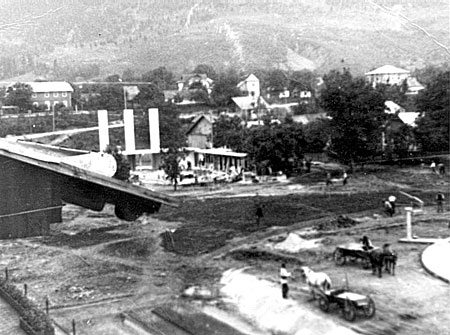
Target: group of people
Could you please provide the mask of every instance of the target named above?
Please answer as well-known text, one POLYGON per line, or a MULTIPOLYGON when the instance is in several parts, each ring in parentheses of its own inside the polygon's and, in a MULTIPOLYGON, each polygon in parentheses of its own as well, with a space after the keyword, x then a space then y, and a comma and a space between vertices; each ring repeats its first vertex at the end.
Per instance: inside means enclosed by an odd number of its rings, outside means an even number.
MULTIPOLYGON (((383 200, 384 210, 386 214, 390 217, 392 217, 396 212, 396 197, 394 196, 389 196, 388 198, 383 200)), ((435 199, 437 206, 437 212, 439 213, 443 213, 444 211, 444 205, 445 197, 444 193, 440 192, 436 195, 435 199)))
POLYGON ((445 165, 442 163, 438 163, 437 165, 435 161, 432 161, 430 165, 430 168, 433 173, 444 174, 445 174, 445 165))

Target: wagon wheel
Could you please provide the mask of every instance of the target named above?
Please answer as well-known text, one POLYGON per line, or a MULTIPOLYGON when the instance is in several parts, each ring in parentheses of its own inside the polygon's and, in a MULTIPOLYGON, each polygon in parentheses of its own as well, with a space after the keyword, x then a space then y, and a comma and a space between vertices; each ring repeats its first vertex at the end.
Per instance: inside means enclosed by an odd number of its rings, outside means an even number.
POLYGON ((368 303, 365 307, 364 305, 364 315, 368 318, 369 318, 373 317, 376 311, 376 308, 373 300, 371 299, 373 298, 368 297, 368 303))
POLYGON ((350 321, 354 321, 356 317, 356 310, 352 303, 346 301, 343 311, 343 315, 346 320, 352 322, 350 321))
POLYGON ((325 297, 321 296, 319 299, 319 306, 322 311, 327 312, 329 311, 330 304, 328 299, 325 297))
POLYGON ((333 254, 333 259, 334 257, 335 264, 339 265, 343 265, 344 264, 346 260, 344 255, 341 249, 336 249, 333 254))

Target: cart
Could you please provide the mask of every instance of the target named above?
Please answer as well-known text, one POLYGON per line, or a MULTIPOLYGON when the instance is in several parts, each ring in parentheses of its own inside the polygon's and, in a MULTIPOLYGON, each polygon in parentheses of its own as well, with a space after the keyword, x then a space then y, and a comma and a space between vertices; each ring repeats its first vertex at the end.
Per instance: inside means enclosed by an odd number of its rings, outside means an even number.
MULTIPOLYGON (((370 266, 369 251, 364 249, 362 245, 358 243, 348 243, 348 244, 337 246, 333 254, 333 258, 336 265, 341 265, 345 264, 347 260, 355 261, 361 259, 364 268, 369 268, 370 266)), ((375 247, 370 250, 379 249, 379 247, 375 247)))
POLYGON ((367 318, 373 317, 376 311, 375 304, 371 297, 352 292, 346 288, 337 288, 339 289, 325 290, 327 291, 318 290, 317 292, 319 296, 319 306, 322 311, 329 312, 331 304, 334 304, 338 306, 342 312, 345 319, 350 322, 354 321, 357 315, 360 315, 367 318))

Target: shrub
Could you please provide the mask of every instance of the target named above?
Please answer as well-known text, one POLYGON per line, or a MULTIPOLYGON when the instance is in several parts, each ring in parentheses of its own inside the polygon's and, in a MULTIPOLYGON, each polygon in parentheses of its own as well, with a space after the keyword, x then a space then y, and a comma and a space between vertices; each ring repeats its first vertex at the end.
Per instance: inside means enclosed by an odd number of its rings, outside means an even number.
POLYGON ((0 281, 0 288, 2 289, 24 309, 24 312, 19 313, 20 315, 31 327, 35 332, 50 330, 53 328, 51 321, 45 313, 38 308, 39 307, 25 296, 23 296, 22 291, 15 286, 5 281, 0 281))

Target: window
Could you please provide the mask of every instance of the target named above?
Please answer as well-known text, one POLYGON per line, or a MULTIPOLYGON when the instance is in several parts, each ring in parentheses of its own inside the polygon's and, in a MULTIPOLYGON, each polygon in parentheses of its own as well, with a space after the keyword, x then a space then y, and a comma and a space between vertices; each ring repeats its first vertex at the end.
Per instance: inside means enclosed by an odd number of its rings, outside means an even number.
POLYGON ((37 98, 37 94, 36 93, 32 93, 32 98, 37 98))
POLYGON ((58 95, 58 92, 53 92, 53 97, 58 97, 59 93, 58 95))
POLYGON ((49 96, 50 98, 50 93, 49 92, 45 92, 44 96, 48 98, 49 96))
POLYGON ((62 93, 62 97, 67 97, 67 92, 62 92, 61 95, 62 93))

